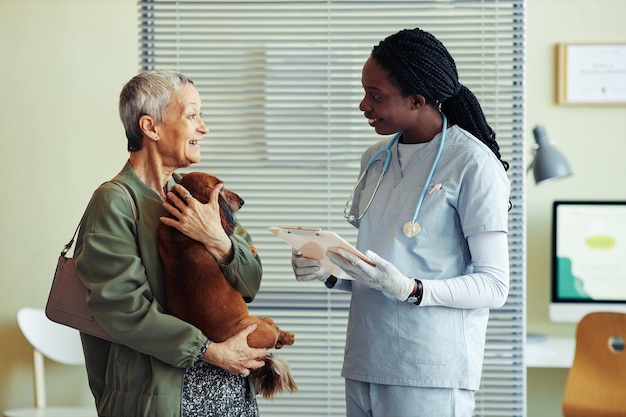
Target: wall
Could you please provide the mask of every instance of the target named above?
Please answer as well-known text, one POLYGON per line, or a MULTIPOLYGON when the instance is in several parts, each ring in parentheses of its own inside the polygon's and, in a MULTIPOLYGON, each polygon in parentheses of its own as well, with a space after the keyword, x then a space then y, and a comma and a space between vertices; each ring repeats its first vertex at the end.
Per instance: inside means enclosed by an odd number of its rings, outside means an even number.
MULTIPOLYGON (((3 179, 1 212, 0 259, 4 267, 0 283, 0 409, 32 405, 31 350, 16 326, 15 313, 22 306, 42 307, 45 303, 58 253, 69 239, 94 188, 117 172, 126 160, 125 140, 117 112, 117 97, 122 85, 138 70, 137 23, 137 6, 135 0, 0 0, 0 172, 3 179)), ((55 366, 47 375, 50 405, 60 405, 64 403, 93 404, 83 367, 70 370, 55 366)))
MULTIPOLYGON (((532 128, 537 124, 543 124, 549 136, 566 156, 574 172, 572 177, 543 186, 535 186, 530 180, 527 187, 528 281, 528 325, 530 331, 574 337, 575 325, 550 323, 548 317, 550 260, 550 234, 552 201, 560 199, 626 199, 626 188, 623 184, 626 172, 623 156, 626 152, 626 135, 620 125, 626 114, 626 106, 564 106, 555 104, 555 74, 554 45, 558 43, 589 42, 626 42, 626 29, 620 16, 626 15, 626 3, 622 0, 599 0, 592 2, 564 0, 528 0, 527 7, 527 64, 527 122, 529 147, 533 143, 532 128)), ((561 416, 560 404, 567 373, 566 369, 532 370, 528 371, 528 417, 561 416)))
MULTIPOLYGON (((0 409, 31 404, 30 350, 15 324, 15 313, 21 306, 44 306, 57 255, 70 236, 93 189, 118 171, 126 159, 125 142, 117 114, 117 96, 122 84, 138 70, 137 25, 137 6, 135 0, 0 0, 0 171, 5 179, 1 207, 0 260, 5 267, 0 283, 0 340, 0 409)), ((626 151, 626 137, 617 124, 626 114, 626 107, 587 106, 583 107, 557 106, 554 100, 554 45, 559 42, 594 41, 626 41, 626 28, 620 20, 626 13, 626 3, 621 0, 598 0, 591 2, 564 0, 528 0, 528 54, 527 113, 530 157, 533 125, 543 124, 549 135, 569 160, 576 174, 569 179, 542 187, 528 183, 528 316, 529 330, 573 336, 574 326, 548 322, 549 231, 551 202, 558 198, 626 198, 626 188, 620 182, 626 175, 622 156, 626 151)), ((529 375, 529 417, 558 416, 566 370, 530 370, 529 375)), ((54 367, 48 374, 49 404, 75 403, 88 404, 92 403, 83 369, 66 370, 54 367)))

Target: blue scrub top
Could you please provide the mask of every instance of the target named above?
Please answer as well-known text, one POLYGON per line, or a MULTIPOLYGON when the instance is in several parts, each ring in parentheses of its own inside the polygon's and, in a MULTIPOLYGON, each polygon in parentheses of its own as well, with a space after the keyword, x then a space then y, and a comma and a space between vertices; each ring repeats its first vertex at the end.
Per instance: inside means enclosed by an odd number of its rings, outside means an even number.
MULTIPOLYGON (((441 138, 440 134, 418 151, 401 172, 397 154, 397 144, 393 144, 391 163, 369 208, 361 219, 351 222, 359 229, 357 247, 360 251, 372 250, 395 265, 404 275, 425 280, 446 279, 473 272, 466 237, 477 233, 508 230, 509 181, 500 161, 487 146, 461 128, 454 126, 448 129, 442 155, 430 184, 424 184, 436 155, 441 138), (408 238, 403 234, 403 225, 412 218, 422 189, 426 186, 430 190, 436 183, 442 186, 426 194, 417 218, 422 230, 416 237, 408 238)), ((371 383, 425 387, 457 388, 475 390, 479 388, 489 309, 460 309, 445 307, 418 307, 351 280, 352 294, 344 363, 342 377, 371 383)), ((357 207, 362 211, 369 200, 379 176, 384 159, 381 155, 380 161, 371 165, 363 185, 356 191, 351 213, 358 219, 357 207)), ((385 147, 390 139, 386 139, 369 148, 363 155, 361 161, 362 170, 375 152, 385 147)))

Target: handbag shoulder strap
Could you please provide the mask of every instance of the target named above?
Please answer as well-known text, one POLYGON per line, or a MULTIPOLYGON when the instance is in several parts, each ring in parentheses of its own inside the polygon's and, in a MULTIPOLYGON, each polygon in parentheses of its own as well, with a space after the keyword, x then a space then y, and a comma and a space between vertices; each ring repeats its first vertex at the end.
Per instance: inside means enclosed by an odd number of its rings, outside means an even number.
MULTIPOLYGON (((138 214, 136 205, 129 191, 125 185, 116 181, 111 180, 110 182, 116 185, 121 188, 126 195, 129 201, 135 222, 137 222, 138 218, 138 214)), ((60 255, 65 256, 72 246, 82 223, 83 218, 82 217, 72 236, 71 240, 64 246, 62 251, 60 255)))
POLYGON ((111 180, 110 182, 118 186, 123 190, 127 197, 130 203, 131 208, 135 222, 137 222, 138 218, 138 214, 136 205, 128 189, 121 183, 111 180))

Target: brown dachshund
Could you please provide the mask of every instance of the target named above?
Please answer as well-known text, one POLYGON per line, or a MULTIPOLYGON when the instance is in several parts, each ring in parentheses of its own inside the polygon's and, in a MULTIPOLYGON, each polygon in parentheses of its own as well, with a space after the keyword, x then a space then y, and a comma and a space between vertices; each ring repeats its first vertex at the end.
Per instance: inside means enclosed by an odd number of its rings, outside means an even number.
MULTIPOLYGON (((161 224, 158 230, 158 251, 162 262, 165 284, 167 309, 169 313, 198 327, 211 341, 223 342, 253 323, 258 324, 257 328, 248 337, 248 346, 256 348, 280 348, 294 343, 294 334, 282 331, 270 318, 250 316, 246 303, 240 293, 228 283, 215 259, 205 248, 203 244, 188 237, 174 228, 161 224)), ((289 366, 285 360, 273 355, 267 355, 264 367, 251 371, 256 391, 266 398, 273 398, 277 393, 285 390, 296 391, 297 386, 290 373, 289 366)), ((223 181, 213 176, 199 171, 184 175, 180 183, 201 203, 209 202, 210 191, 223 181)), ((234 213, 240 209, 244 202, 238 195, 223 187, 218 197, 222 225, 228 236, 232 235, 236 225, 234 213)))

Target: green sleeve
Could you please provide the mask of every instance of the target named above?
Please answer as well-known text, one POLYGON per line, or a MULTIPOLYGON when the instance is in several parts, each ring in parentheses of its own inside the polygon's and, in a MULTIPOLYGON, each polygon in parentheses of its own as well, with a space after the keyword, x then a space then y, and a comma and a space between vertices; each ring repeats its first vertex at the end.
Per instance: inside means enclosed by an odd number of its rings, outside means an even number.
POLYGON ((242 296, 246 302, 252 301, 255 297, 260 288, 262 275, 262 265, 251 238, 246 230, 239 224, 231 237, 234 253, 232 261, 228 264, 219 264, 227 280, 242 296))

